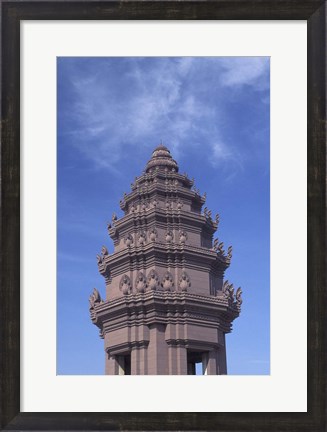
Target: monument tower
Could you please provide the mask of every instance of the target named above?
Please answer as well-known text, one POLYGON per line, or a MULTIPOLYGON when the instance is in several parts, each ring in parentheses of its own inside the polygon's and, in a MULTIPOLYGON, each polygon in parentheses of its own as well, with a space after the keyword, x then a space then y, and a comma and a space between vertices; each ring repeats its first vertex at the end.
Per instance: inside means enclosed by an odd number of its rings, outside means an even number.
POLYGON ((106 297, 103 301, 95 288, 90 297, 90 312, 92 321, 100 330, 100 336, 104 339, 105 359, 105 373, 113 375, 136 374, 145 375, 170 374, 195 374, 195 363, 202 363, 203 374, 214 375, 227 373, 225 335, 231 331, 232 321, 239 316, 242 301, 240 287, 234 295, 234 286, 224 279, 224 274, 230 263, 232 255, 231 246, 225 253, 223 243, 213 237, 219 225, 219 214, 214 218, 206 207, 202 210, 206 198, 194 186, 194 182, 185 174, 180 174, 177 163, 165 146, 159 145, 154 151, 142 175, 136 178, 129 194, 125 194, 119 204, 125 215, 119 219, 114 214, 108 228, 109 234, 114 244, 114 253, 110 255, 106 247, 102 248, 101 254, 97 256, 100 273, 104 276, 106 287, 106 297))

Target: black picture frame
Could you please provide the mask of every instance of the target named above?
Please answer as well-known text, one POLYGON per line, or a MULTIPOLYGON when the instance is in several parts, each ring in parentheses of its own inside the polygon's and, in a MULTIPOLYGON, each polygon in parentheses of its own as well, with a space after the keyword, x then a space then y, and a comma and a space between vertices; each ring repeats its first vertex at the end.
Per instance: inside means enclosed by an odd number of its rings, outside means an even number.
POLYGON ((170 1, 19 1, 1 1, 1 218, 1 238, 0 341, 1 345, 0 382, 1 430, 208 430, 231 431, 324 431, 326 427, 326 242, 326 34, 327 15, 326 2, 319 0, 256 0, 170 1), (308 413, 92 413, 20 413, 20 182, 20 20, 38 20, 141 20, 216 20, 306 20, 308 27, 307 63, 308 81, 308 134, 307 165, 308 221, 307 230, 308 252, 308 413))

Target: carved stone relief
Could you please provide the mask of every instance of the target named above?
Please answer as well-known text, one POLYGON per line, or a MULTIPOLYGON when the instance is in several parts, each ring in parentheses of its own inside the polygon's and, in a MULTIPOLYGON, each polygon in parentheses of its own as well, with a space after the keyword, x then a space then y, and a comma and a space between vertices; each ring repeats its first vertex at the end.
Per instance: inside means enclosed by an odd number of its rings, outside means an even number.
POLYGON ((144 231, 140 231, 138 235, 138 240, 139 244, 143 245, 146 241, 146 233, 144 231))
POLYGON ((147 287, 151 290, 155 290, 160 287, 159 286, 160 284, 158 275, 156 271, 152 269, 149 273, 147 277, 147 287))
POLYGON ((152 228, 149 233, 149 237, 150 241, 155 241, 157 238, 157 232, 156 228, 152 228))
POLYGON ((168 230, 166 233, 166 240, 168 243, 172 242, 173 238, 173 234, 171 230, 168 230))
POLYGON ((130 294, 132 289, 131 285, 131 281, 128 275, 124 274, 126 275, 123 275, 120 281, 119 287, 120 289, 124 295, 130 294))
POLYGON ((130 247, 133 243, 133 236, 130 234, 128 234, 125 238, 125 243, 127 247, 130 247))
POLYGON ((180 242, 181 244, 185 244, 185 243, 187 240, 187 233, 184 231, 182 230, 179 232, 180 236, 180 242))
POLYGON ((146 278, 142 271, 137 274, 137 276, 135 282, 135 287, 138 292, 143 293, 146 291, 146 278))
POLYGON ((190 286, 191 288, 191 284, 190 279, 188 275, 185 271, 183 271, 179 280, 179 287, 181 290, 182 291, 187 291, 190 286))
POLYGON ((163 289, 167 291, 171 291, 174 286, 173 278, 171 273, 167 271, 164 276, 161 284, 163 289))

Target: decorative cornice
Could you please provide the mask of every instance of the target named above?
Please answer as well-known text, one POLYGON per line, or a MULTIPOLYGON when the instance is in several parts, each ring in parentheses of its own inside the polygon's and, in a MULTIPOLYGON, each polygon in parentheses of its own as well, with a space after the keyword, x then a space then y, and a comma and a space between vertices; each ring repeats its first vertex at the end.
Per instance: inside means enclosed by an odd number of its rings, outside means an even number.
MULTIPOLYGON (((148 173, 144 173, 138 177, 137 176, 132 184, 131 182, 131 190, 134 191, 145 186, 147 186, 152 183, 157 183, 161 182, 164 183, 166 179, 172 179, 176 180, 184 187, 190 190, 194 183, 194 180, 189 179, 186 173, 182 174, 175 172, 167 171, 156 169, 148 173)), ((128 199, 130 194, 126 194, 124 198, 128 199)))
POLYGON ((105 350, 109 355, 117 355, 122 354, 126 352, 130 352, 131 350, 147 348, 149 344, 149 340, 143 340, 139 341, 133 341, 125 343, 118 344, 114 346, 107 347, 105 350))
POLYGON ((221 264, 226 269, 229 264, 224 256, 217 254, 214 250, 203 247, 198 247, 187 244, 170 243, 152 240, 151 234, 156 235, 150 231, 150 242, 141 246, 143 247, 133 245, 128 249, 123 249, 111 255, 109 255, 99 264, 99 268, 104 269, 106 265, 113 265, 121 261, 133 259, 133 256, 136 256, 153 252, 161 252, 166 255, 167 251, 174 254, 184 255, 187 257, 194 255, 199 262, 202 260, 207 260, 210 265, 216 262, 221 264))
POLYGON ((188 315, 197 316, 206 319, 210 315, 209 311, 211 311, 213 317, 217 317, 216 313, 220 312, 231 321, 239 315, 239 311, 237 305, 229 301, 224 295, 219 297, 198 295, 185 292, 153 291, 148 291, 144 293, 131 294, 95 305, 96 316, 104 316, 109 312, 113 314, 120 309, 131 309, 138 308, 144 312, 144 307, 148 306, 147 311, 148 314, 152 306, 156 305, 156 311, 162 309, 165 317, 168 312, 179 310, 183 315, 187 311, 188 315), (200 313, 205 310, 205 314, 200 313))
MULTIPOLYGON (((194 213, 175 208, 169 208, 169 218, 172 223, 181 224, 187 229, 198 229, 200 233, 202 229, 205 230, 212 235, 216 231, 216 227, 214 223, 203 215, 199 213, 194 213)), ((109 235, 114 239, 117 235, 117 231, 124 233, 135 226, 135 220, 137 220, 141 226, 144 225, 144 213, 132 212, 125 215, 117 221, 114 227, 108 228, 109 235)), ((156 207, 152 207, 145 210, 147 224, 154 222, 157 223, 167 224, 167 209, 156 207)))
POLYGON ((219 330, 225 333, 229 333, 232 329, 232 321, 239 315, 237 309, 211 303, 207 303, 197 300, 196 304, 188 299, 181 301, 166 298, 164 299, 157 296, 145 297, 142 299, 122 302, 113 304, 108 303, 102 308, 96 308, 96 313, 91 315, 92 322, 99 327, 102 335, 128 327, 129 328, 137 326, 148 326, 154 324, 191 325, 202 326, 219 330))
POLYGON ((163 183, 154 181, 144 187, 140 187, 134 190, 130 193, 125 196, 120 202, 120 206, 122 210, 125 210, 127 205, 129 205, 137 201, 141 201, 143 199, 152 199, 156 195, 163 197, 163 198, 172 193, 179 198, 183 198, 191 202, 195 201, 202 206, 205 202, 206 199, 204 195, 202 197, 198 192, 182 186, 178 183, 163 183))
POLYGON ((203 351, 210 351, 218 349, 221 345, 218 343, 209 342, 205 342, 197 340, 189 339, 166 339, 166 343, 170 346, 181 347, 196 349, 203 349, 203 351))

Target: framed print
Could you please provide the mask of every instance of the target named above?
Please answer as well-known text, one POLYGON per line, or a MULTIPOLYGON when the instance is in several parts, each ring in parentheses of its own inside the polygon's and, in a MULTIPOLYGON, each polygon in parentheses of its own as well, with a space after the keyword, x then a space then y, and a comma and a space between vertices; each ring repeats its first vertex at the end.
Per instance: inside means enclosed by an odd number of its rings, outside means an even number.
POLYGON ((2 393, 1 426, 3 430, 103 430, 110 429, 143 430, 325 430, 325 355, 324 322, 325 275, 326 7, 324 2, 174 2, 6 2, 2 2, 2 200, 1 371, 2 393), (204 205, 216 192, 231 224, 222 221, 222 237, 234 237, 235 283, 241 284, 244 297, 222 276, 232 260, 232 249, 212 236, 220 221, 204 205), (115 249, 103 241, 96 226, 107 224, 115 249), (227 338, 227 371, 225 335, 231 323, 239 314, 240 327, 227 338), (93 276, 94 260, 89 264, 89 255, 96 255, 104 286, 93 276), (210 321, 216 303, 218 314, 218 333, 210 321), (198 174, 199 182, 182 173, 183 167, 198 174), (120 196, 123 216, 109 215, 117 210, 120 196), (133 181, 133 176, 144 166, 146 171, 133 181), (149 263, 140 264, 140 250, 149 263), (205 264, 217 256, 220 264, 205 264), (207 196, 196 187, 209 187, 207 196), (179 301, 183 301, 184 315, 180 315, 179 301), (155 313, 157 325, 147 321, 155 313), (100 340, 90 318, 100 329, 100 340), (202 283, 208 275, 208 293, 202 283), (176 330, 174 322, 184 323, 176 330))

